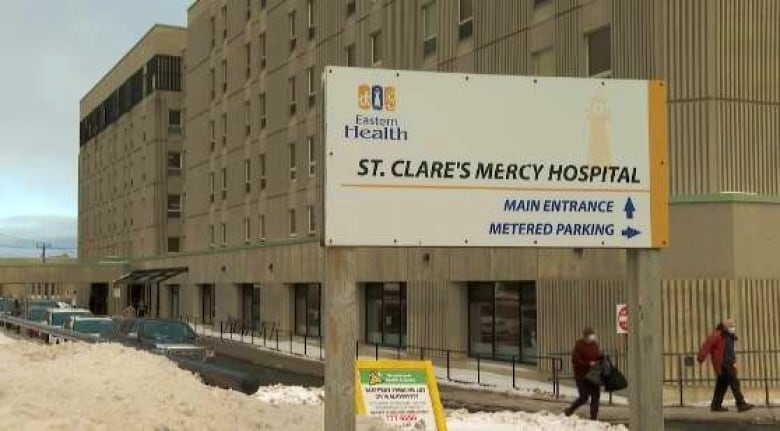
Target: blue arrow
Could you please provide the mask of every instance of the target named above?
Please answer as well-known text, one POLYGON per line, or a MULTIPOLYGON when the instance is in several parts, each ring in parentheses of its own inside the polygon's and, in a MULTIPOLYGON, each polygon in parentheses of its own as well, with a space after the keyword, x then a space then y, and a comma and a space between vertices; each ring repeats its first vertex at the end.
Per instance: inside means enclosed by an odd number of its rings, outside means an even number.
POLYGON ((624 205, 624 210, 626 214, 627 219, 633 219, 633 215, 636 209, 630 197, 629 197, 626 202, 625 207, 624 205))
POLYGON ((641 232, 641 231, 635 229, 630 226, 620 232, 620 233, 628 239, 630 239, 642 233, 641 232))

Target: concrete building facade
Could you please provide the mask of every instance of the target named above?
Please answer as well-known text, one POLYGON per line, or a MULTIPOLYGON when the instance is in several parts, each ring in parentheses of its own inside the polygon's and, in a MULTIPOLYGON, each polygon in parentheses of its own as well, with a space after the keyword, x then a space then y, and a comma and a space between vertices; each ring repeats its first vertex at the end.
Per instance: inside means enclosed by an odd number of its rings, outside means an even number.
MULTIPOLYGON (((122 234, 93 233, 96 226, 116 223, 111 209, 118 205, 88 197, 106 174, 89 170, 104 134, 86 139, 80 159, 80 255, 88 258, 117 253, 129 259, 127 270, 187 267, 187 272, 157 285, 155 311, 163 315, 188 315, 208 323, 231 318, 251 324, 268 321, 302 335, 319 336, 325 256, 322 246, 320 76, 326 64, 451 72, 612 78, 661 79, 668 81, 671 200, 671 246, 663 252, 664 340, 666 353, 691 352, 721 317, 734 317, 744 332, 743 349, 780 350, 780 260, 780 83, 776 77, 780 67, 780 4, 772 0, 715 1, 633 0, 499 0, 488 2, 461 0, 249 0, 197 0, 188 10, 183 94, 160 92, 160 97, 181 98, 184 126, 182 180, 181 253, 164 253, 164 234, 154 230, 138 248, 122 234)), ((625 254, 615 250, 375 248, 358 250, 360 338, 383 344, 460 350, 497 360, 514 356, 532 364, 538 355, 567 351, 586 323, 596 328, 606 349, 623 349, 623 340, 615 334, 615 305, 625 302, 625 254)), ((117 191, 116 202, 132 199, 134 211, 161 212, 128 192, 117 191)), ((83 117, 106 97, 95 89, 82 102, 83 117)), ((106 169, 121 169, 121 162, 107 161, 106 169)), ((676 364, 670 360, 665 371, 674 376, 676 364)), ((173 149, 181 141, 160 139, 173 149)), ((152 156, 136 166, 150 166, 152 156)))

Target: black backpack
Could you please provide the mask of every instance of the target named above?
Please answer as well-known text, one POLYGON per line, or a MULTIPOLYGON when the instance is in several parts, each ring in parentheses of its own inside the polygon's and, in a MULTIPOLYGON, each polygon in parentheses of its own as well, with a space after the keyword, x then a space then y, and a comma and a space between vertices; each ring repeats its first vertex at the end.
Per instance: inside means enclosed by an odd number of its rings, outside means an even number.
POLYGON ((606 392, 612 392, 624 389, 628 386, 627 380, 623 374, 611 361, 608 357, 604 357, 601 362, 602 368, 602 382, 606 392))

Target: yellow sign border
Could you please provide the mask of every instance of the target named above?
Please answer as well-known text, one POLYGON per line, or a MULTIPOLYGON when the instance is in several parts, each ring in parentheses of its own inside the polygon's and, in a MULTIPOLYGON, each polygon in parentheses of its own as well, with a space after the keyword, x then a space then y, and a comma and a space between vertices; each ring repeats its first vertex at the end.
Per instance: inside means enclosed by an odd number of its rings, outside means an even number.
POLYGON ((669 246, 669 180, 668 176, 669 170, 667 122, 667 93, 664 81, 654 80, 648 82, 649 146, 650 165, 651 213, 651 248, 664 248, 669 246))
POLYGON ((395 370, 418 369, 424 369, 426 374, 426 382, 430 396, 437 429, 439 431, 447 431, 446 419, 441 401, 436 378, 432 362, 428 360, 423 361, 415 360, 355 360, 355 396, 356 410, 358 415, 366 415, 366 410, 361 387, 359 373, 361 369, 384 369, 395 370))

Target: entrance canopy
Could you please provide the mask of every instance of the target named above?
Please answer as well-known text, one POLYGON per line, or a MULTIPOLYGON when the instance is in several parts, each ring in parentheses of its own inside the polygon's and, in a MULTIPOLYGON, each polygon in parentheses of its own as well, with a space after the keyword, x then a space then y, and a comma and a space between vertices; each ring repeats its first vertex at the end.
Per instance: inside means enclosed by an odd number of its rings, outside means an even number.
POLYGON ((169 268, 161 268, 151 269, 135 270, 122 276, 114 281, 114 283, 137 284, 158 283, 180 274, 188 271, 188 267, 173 267, 169 268))

